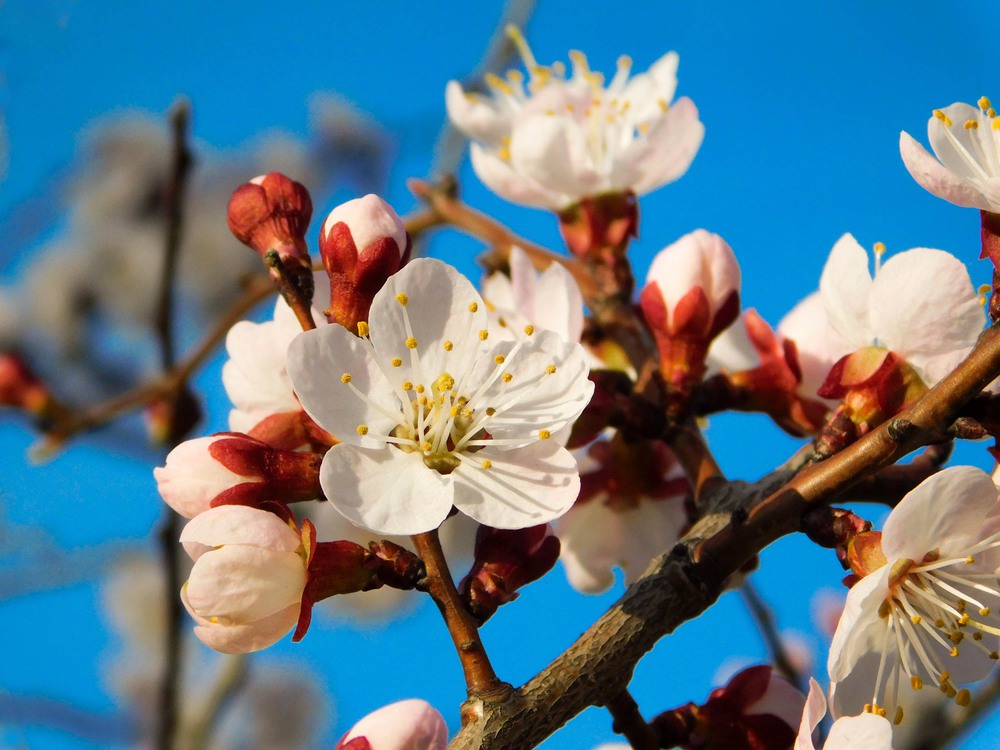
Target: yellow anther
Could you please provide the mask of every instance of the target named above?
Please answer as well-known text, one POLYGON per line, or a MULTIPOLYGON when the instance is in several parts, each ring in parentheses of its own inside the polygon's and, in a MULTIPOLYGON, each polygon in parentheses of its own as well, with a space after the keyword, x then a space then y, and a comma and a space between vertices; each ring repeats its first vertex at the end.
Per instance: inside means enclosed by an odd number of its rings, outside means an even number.
POLYGON ((488 459, 484 459, 481 464, 482 468, 484 469, 488 469, 492 468, 492 462, 488 459))
POLYGON ((357 326, 358 336, 363 338, 368 336, 370 331, 368 323, 364 321, 358 321, 357 326))
POLYGON ((968 706, 971 700, 971 693, 968 689, 964 688, 957 692, 955 699, 956 704, 962 707, 968 706))
POLYGON ((922 617, 919 615, 915 614, 911 616, 911 622, 915 625, 919 625, 922 621, 922 617))
POLYGON ((951 126, 952 122, 948 116, 941 109, 936 109, 933 111, 933 115, 946 126, 951 126))
POLYGON ((982 633, 978 631, 976 631, 972 633, 973 640, 977 641, 981 641, 983 637, 982 633))
POLYGON ((209 619, 209 621, 213 624, 217 624, 220 622, 219 621, 218 617, 214 616, 209 619))
POLYGON ((984 112, 990 109, 992 105, 989 98, 983 95, 978 101, 978 105, 984 112))
POLYGON ((341 382, 345 384, 347 384, 351 382, 352 378, 350 374, 348 373, 344 373, 341 377, 341 382))
POLYGON ((631 69, 633 62, 632 58, 627 55, 621 55, 617 60, 617 67, 620 69, 631 69))
POLYGON ((863 712, 866 713, 873 713, 873 708, 872 704, 865 704, 863 708, 863 712))
POLYGON ((429 453, 432 449, 432 443, 429 441, 424 441, 421 445, 421 451, 429 453))
POLYGON ((657 103, 660 109, 661 113, 668 113, 670 105, 665 99, 660 98, 657 103))
POLYGON ((939 619, 936 619, 934 624, 938 629, 942 628, 945 626, 945 622, 942 618, 937 618, 939 619))
POLYGON ((948 686, 945 684, 941 684, 939 687, 940 692, 943 694, 947 694, 948 692, 948 686))
POLYGON ((485 330, 480 330, 478 334, 479 340, 483 341, 487 340, 489 335, 488 331, 484 329, 485 330))
POLYGON ((528 336, 534 335, 533 334, 535 330, 534 326, 530 324, 529 324, 524 327, 524 333, 528 336))
POLYGON ((447 351, 452 351, 454 347, 454 343, 449 340, 446 340, 443 344, 443 348, 447 351))
POLYGON ((895 725, 899 725, 902 722, 904 714, 902 706, 897 707, 893 722, 895 725))
POLYGON ((426 406, 428 403, 428 398, 424 395, 425 396, 420 396, 418 400, 418 404, 422 406, 426 406))
POLYGON ((995 109, 991 107, 991 108, 987 110, 986 115, 991 118, 995 118, 997 114, 995 109))
POLYGON ((501 380, 505 383, 510 383, 513 377, 511 373, 505 373, 501 376, 501 380))
POLYGON ((1000 130, 1000 118, 998 118, 994 115, 992 120, 991 123, 992 129, 996 130, 1000 130))
POLYGON ((358 434, 363 436, 368 434, 369 429, 366 425, 362 424, 355 427, 358 434))
POLYGON ((474 313, 478 312, 478 304, 475 302, 473 302, 469 304, 468 308, 469 312, 474 313))
POLYGON ((408 303, 408 296, 404 293, 401 292, 396 295, 396 299, 399 304, 405 307, 408 303))
POLYGON ((484 76, 486 82, 490 87, 503 93, 509 95, 514 94, 513 89, 508 83, 498 76, 492 73, 488 73, 484 76))
POLYGON ((1000 660, 1000 652, 994 651, 989 654, 989 658, 992 660, 1000 660))
POLYGON ((987 293, 991 291, 992 287, 990 284, 981 284, 978 288, 978 294, 982 295, 987 293))
POLYGON ((433 389, 439 393, 452 390, 454 387, 455 381, 454 377, 447 373, 443 373, 433 382, 433 389))
POLYGON ((557 371, 557 367, 551 364, 546 367, 546 373, 549 374, 553 374, 557 371))
POLYGON ((978 121, 970 119, 963 124, 964 129, 969 130, 973 130, 978 129, 979 125, 978 121))
POLYGON ((496 409, 492 407, 488 407, 485 412, 487 416, 492 416, 496 413, 496 409))
POLYGON ((540 439, 545 440, 549 439, 551 436, 551 432, 545 429, 539 430, 538 436, 540 439))
POLYGON ((565 105, 565 109, 570 113, 574 113, 575 111, 575 107, 572 103, 568 103, 565 105))
POLYGON ((960 656, 959 655, 959 650, 957 647, 953 647, 949 652, 949 656, 954 657, 960 656))
POLYGON ((943 684, 948 682, 950 679, 950 672, 947 670, 945 670, 940 673, 939 678, 939 682, 943 684))
POLYGON ((421 394, 425 392, 425 386, 421 384, 422 385, 417 385, 415 390, 417 394, 421 394))
POLYGON ((391 361, 391 365, 396 368, 400 367, 402 364, 402 359, 398 358, 393 358, 391 361))
POLYGON ((417 340, 413 337, 408 337, 405 342, 406 347, 412 350, 417 348, 418 344, 417 340))
POLYGON ((886 251, 886 247, 884 243, 880 242, 876 242, 873 247, 874 253, 878 255, 883 255, 886 251))
POLYGON ((402 383, 402 387, 404 391, 408 391, 413 390, 414 386, 412 382, 410 381, 405 381, 402 383))
POLYGON ((886 709, 880 706, 873 706, 875 713, 884 718, 886 717, 887 713, 886 709))
POLYGON ((958 620, 958 624, 961 626, 966 626, 970 622, 971 618, 968 613, 963 613, 958 620))
POLYGON ((912 675, 910 679, 911 688, 914 690, 921 690, 923 686, 922 678, 918 675, 912 675))
POLYGON ((502 355, 496 355, 494 358, 495 363, 498 365, 503 364, 505 361, 505 357, 502 355))
POLYGON ((522 84, 524 80, 524 75, 520 70, 512 69, 507 71, 506 75, 509 82, 516 85, 522 84))
MULTIPOLYGON (((967 603, 963 600, 956 600, 956 607, 960 613, 964 613, 967 607, 967 603)), ((968 560, 965 561, 968 563, 968 560)))
POLYGON ((459 416, 461 409, 457 406, 452 406, 449 410, 449 415, 454 418, 459 416))
POLYGON ((640 133, 645 134, 649 131, 649 122, 641 122, 637 127, 640 133))
POLYGON ((980 615, 984 617, 990 616, 991 612, 991 611, 990 607, 983 607, 978 610, 980 615))
POLYGON ((947 690, 945 694, 951 699, 957 698, 957 689, 949 685, 947 690))

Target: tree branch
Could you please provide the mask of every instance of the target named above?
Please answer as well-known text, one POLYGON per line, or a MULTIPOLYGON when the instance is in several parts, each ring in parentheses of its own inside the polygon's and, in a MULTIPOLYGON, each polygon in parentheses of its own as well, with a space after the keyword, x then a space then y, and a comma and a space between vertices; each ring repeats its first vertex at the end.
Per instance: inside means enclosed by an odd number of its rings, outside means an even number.
POLYGON ((645 720, 640 711, 636 702, 627 689, 614 697, 608 702, 607 707, 613 718, 613 731, 624 736, 633 750, 659 750, 660 744, 656 733, 645 720))

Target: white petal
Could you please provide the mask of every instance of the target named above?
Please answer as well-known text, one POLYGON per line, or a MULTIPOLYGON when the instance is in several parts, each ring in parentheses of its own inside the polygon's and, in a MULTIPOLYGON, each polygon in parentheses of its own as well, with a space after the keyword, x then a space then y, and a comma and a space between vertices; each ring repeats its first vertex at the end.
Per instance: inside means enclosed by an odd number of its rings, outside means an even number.
POLYGON ((356 724, 342 739, 338 747, 356 738, 363 737, 368 741, 368 746, 373 750, 445 750, 447 743, 447 727, 440 713, 423 700, 409 699, 388 705, 369 714, 356 724))
POLYGON ((892 750, 892 726, 886 718, 868 713, 863 713, 857 716, 849 716, 838 719, 831 728, 830 733, 824 746, 824 750, 856 750, 861 747, 867 750, 892 750))
POLYGON ((453 267, 435 259, 418 259, 411 262, 387 281, 372 303, 369 319, 371 341, 380 363, 396 380, 396 387, 405 380, 428 387, 444 372, 457 379, 470 369, 481 350, 480 331, 488 329, 485 304, 470 282, 453 267), (416 340, 416 347, 412 350, 406 346, 410 335, 416 340), (396 297, 405 294, 408 302, 404 307, 396 297), (398 358, 402 366, 393 368, 389 361, 398 358))
POLYGON ((998 211, 1000 204, 991 205, 977 186, 944 166, 925 149, 922 145, 906 132, 900 132, 900 152, 905 166, 917 183, 934 195, 959 206, 998 211))
MULTIPOLYGON (((862 579, 851 588, 846 599, 844 609, 831 643, 829 655, 828 670, 831 680, 838 682, 845 680, 856 668, 861 659, 876 650, 880 652, 882 641, 886 628, 886 620, 879 617, 878 611, 888 594, 888 579, 891 567, 887 565, 862 579)), ((860 712, 865 700, 861 700, 855 713, 860 712)), ((871 697, 870 691, 866 699, 870 703, 871 697)), ((873 689, 874 685, 868 685, 869 691, 873 689)))
POLYGON ((987 163, 977 151, 974 144, 976 137, 973 131, 966 130, 963 126, 966 120, 979 120, 980 111, 976 107, 963 103, 956 103, 942 110, 952 121, 950 127, 934 116, 928 119, 928 137, 935 154, 943 165, 958 176, 977 184, 984 181, 991 171, 987 163))
POLYGON ((273 320, 258 324, 242 320, 231 328, 225 340, 230 359, 223 366, 222 381, 227 394, 235 408, 230 416, 230 428, 237 431, 246 431, 271 414, 298 409, 298 405, 285 366, 287 347, 301 329, 297 326, 290 331, 273 320))
POLYGON ((340 444, 330 449, 324 458, 320 474, 321 484, 331 505, 351 522, 380 534, 412 535, 436 529, 447 516, 453 504, 453 475, 445 476, 429 468, 424 464, 420 453, 407 453, 393 447, 375 450, 340 444))
POLYGON ((457 81, 450 81, 446 87, 445 95, 447 112, 452 124, 466 135, 486 145, 494 148, 500 146, 504 137, 509 134, 511 126, 510 117, 502 113, 492 99, 475 93, 467 94, 457 81))
POLYGON ((798 391, 807 397, 816 398, 816 392, 822 385, 834 364, 855 349, 830 325, 821 293, 815 292, 798 303, 779 323, 777 330, 782 337, 794 341, 802 374, 802 382, 798 391))
POLYGON ((679 60, 677 53, 672 51, 665 54, 652 65, 646 72, 635 75, 628 83, 622 93, 621 98, 631 103, 629 113, 636 122, 643 122, 662 114, 661 102, 668 104, 672 101, 677 85, 677 71, 679 60))
POLYGON ((507 161, 503 160, 492 151, 476 143, 470 145, 470 160, 478 178, 491 190, 503 198, 516 204, 554 210, 559 210, 573 203, 573 197, 564 193, 555 191, 541 185, 535 180, 514 170, 507 161))
POLYGON ((542 440, 520 448, 504 450, 487 447, 473 454, 453 472, 455 492, 454 503, 459 510, 480 523, 496 528, 511 529, 523 528, 544 523, 560 516, 572 506, 579 492, 580 482, 575 459, 572 454, 551 440, 542 440), (490 468, 482 468, 484 459, 491 462, 490 468))
POLYGON ((667 112, 652 123, 649 130, 619 156, 620 169, 635 169, 635 176, 631 177, 625 172, 612 176, 612 183, 617 187, 630 187, 639 196, 678 179, 686 173, 699 149, 704 137, 705 129, 699 118, 697 108, 689 98, 682 97, 667 112))
MULTIPOLYGON (((375 359, 369 345, 339 325, 331 325, 301 333, 288 348, 287 366, 290 377, 303 408, 315 422, 343 442, 373 448, 385 445, 385 440, 374 436, 385 435, 399 424, 402 418, 400 402, 375 359), (358 428, 364 424, 369 434, 361 435, 358 428), (368 401, 356 394, 354 389, 365 395, 368 401), (395 414, 401 414, 397 420, 389 417, 395 414), (343 382, 345 375, 349 375, 349 383, 343 382)), ((391 368, 387 360, 383 366, 391 368)))
POLYGON ((169 506, 186 518, 192 518, 208 509, 212 500, 220 493, 241 483, 259 481, 259 477, 239 475, 227 468, 209 453, 210 446, 220 438, 211 436, 182 442, 167 454, 165 466, 154 468, 154 475, 160 495, 169 506))
POLYGON ((809 683, 809 693, 802 714, 798 733, 793 750, 815 750, 812 736, 815 729, 819 724, 826 712, 826 701, 823 691, 815 679, 810 676, 809 683))
POLYGON ((745 310, 738 319, 712 340, 706 359, 709 376, 715 374, 722 370, 729 372, 738 372, 756 367, 760 362, 760 358, 748 336, 744 320, 745 310))
POLYGON ((952 369, 972 348, 985 323, 984 313, 965 267, 957 258, 944 251, 918 248, 897 254, 886 262, 876 276, 871 290, 871 321, 875 335, 880 343, 903 357, 919 371, 929 386, 933 385, 952 369))
POLYGON ((188 522, 182 531, 179 540, 193 560, 197 561, 202 554, 216 547, 231 544, 256 546, 278 552, 295 552, 301 545, 301 538, 286 522, 273 513, 251 507, 238 505, 225 505, 207 510, 188 522))
POLYGON ((500 342, 479 360, 469 383, 484 383, 498 367, 495 358, 499 356, 507 357, 502 365, 504 374, 512 376, 508 383, 500 376, 479 396, 470 400, 470 405, 478 411, 489 408, 498 410, 483 426, 496 438, 527 438, 543 428, 555 432, 579 416, 593 394, 593 383, 587 378, 589 363, 585 350, 578 344, 564 341, 559 335, 550 331, 538 331, 524 343, 500 342))
POLYGON ((535 285, 531 321, 537 327, 553 331, 566 341, 573 342, 579 341, 582 334, 584 321, 582 295, 576 281, 568 271, 559 263, 553 263, 540 274, 535 285))
POLYGON ((224 623, 249 623, 274 614, 300 601, 306 582, 306 572, 303 558, 295 552, 276 552, 258 547, 238 544, 228 544, 200 556, 192 568, 187 587, 188 600, 195 611, 205 617, 218 619, 224 623))
POLYGON ((295 627, 299 617, 300 604, 296 603, 277 613, 248 624, 228 625, 213 623, 194 612, 187 600, 186 586, 181 591, 181 599, 189 613, 196 622, 194 633, 205 645, 219 652, 230 654, 248 653, 268 647, 274 644, 295 627))
POLYGON ((826 309, 827 317, 835 331, 855 349, 872 345, 875 335, 870 319, 869 310, 872 281, 867 253, 850 234, 845 234, 837 242, 832 250, 822 273, 820 284, 820 292, 826 309))
POLYGON ((557 114, 553 115, 541 114, 519 118, 515 123, 511 134, 510 151, 512 168, 519 173, 526 175, 550 191, 566 194, 578 198, 599 193, 606 187, 602 182, 602 177, 590 155, 586 139, 580 125, 575 119, 557 114))
POLYGON ((1000 511, 997 488, 987 474, 979 469, 967 466, 955 466, 943 470, 931 476, 906 495, 893 510, 883 526, 882 549, 890 563, 901 558, 921 561, 924 555, 936 549, 945 557, 964 557, 975 543, 987 537, 1000 511))
POLYGON ((606 506, 601 497, 595 497, 587 502, 575 505, 559 519, 556 531, 561 543, 561 558, 571 587, 583 593, 600 593, 610 588, 616 579, 612 570, 620 564, 621 551, 626 548, 628 542, 623 525, 619 523, 619 517, 606 506))

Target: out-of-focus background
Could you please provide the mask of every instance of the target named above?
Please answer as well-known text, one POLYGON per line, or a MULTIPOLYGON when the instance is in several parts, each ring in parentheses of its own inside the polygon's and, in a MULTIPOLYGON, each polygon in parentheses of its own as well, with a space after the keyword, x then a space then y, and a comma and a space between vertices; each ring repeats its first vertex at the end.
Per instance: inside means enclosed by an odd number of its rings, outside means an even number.
MULTIPOLYGON (((891 253, 916 246, 941 247, 966 260, 976 284, 990 280, 978 256, 978 216, 927 195, 904 171, 896 146, 902 128, 924 141, 931 109, 1000 92, 1000 79, 989 35, 1000 23, 1000 5, 930 2, 785 4, 634 2, 624 6, 556 0, 513 3, 325 3, 280 10, 274 3, 92 3, 63 0, 4 0, 0 13, 0 349, 18 346, 65 399, 87 404, 121 391, 156 368, 150 326, 162 245, 162 198, 170 155, 165 113, 179 94, 191 100, 196 164, 185 214, 179 339, 184 350, 227 304, 258 259, 228 236, 224 205, 236 184, 276 168, 308 185, 316 203, 314 227, 339 200, 378 191, 402 213, 417 207, 404 181, 458 168, 463 199, 544 245, 560 246, 554 218, 544 212, 507 205, 480 186, 445 125, 443 89, 449 79, 474 80, 505 12, 527 18, 526 36, 543 64, 582 49, 595 70, 612 71, 619 54, 628 53, 640 72, 671 48, 680 54, 678 94, 694 99, 706 128, 705 142, 686 177, 641 200, 642 224, 632 255, 640 280, 656 250, 701 226, 725 236, 742 260, 745 302, 774 323, 816 285, 827 253, 841 233, 851 231, 865 247, 882 240, 891 253)), ((53 459, 36 466, 27 455, 36 438, 26 420, 4 411, 0 429, 0 748, 79 748, 141 745, 148 734, 161 650, 162 600, 154 534, 163 512, 150 471, 164 456, 146 443, 138 416, 73 441, 53 459)), ((215 748, 328 747, 358 718, 389 701, 420 696, 440 708, 454 731, 465 688, 446 633, 431 602, 413 593, 379 616, 335 603, 325 608, 302 644, 283 643, 253 658, 246 687, 221 715, 215 748)), ((647 716, 705 696, 718 680, 767 653, 738 594, 726 594, 711 611, 663 642, 637 669, 632 691, 647 716)), ((624 589, 591 598, 573 592, 559 567, 488 622, 483 636, 500 676, 516 685, 527 680, 569 645, 624 589)), ((821 624, 843 593, 835 556, 798 539, 786 539, 765 552, 755 580, 794 650, 824 679, 827 642, 821 624)), ((762 418, 728 416, 712 419, 708 435, 729 477, 755 479, 784 460, 798 445, 762 418)), ((591 708, 543 746, 551 749, 590 748, 614 739, 606 712, 591 708)), ((189 639, 184 700, 197 710, 226 663, 189 639)), ((199 435, 225 429, 228 406, 220 387, 221 352, 195 379, 208 407, 199 435)), ((476 278, 476 241, 445 231, 432 238, 428 250, 476 278)), ((961 461, 990 466, 982 445, 960 450, 961 461)), ((994 747, 984 730, 961 747, 994 747)))

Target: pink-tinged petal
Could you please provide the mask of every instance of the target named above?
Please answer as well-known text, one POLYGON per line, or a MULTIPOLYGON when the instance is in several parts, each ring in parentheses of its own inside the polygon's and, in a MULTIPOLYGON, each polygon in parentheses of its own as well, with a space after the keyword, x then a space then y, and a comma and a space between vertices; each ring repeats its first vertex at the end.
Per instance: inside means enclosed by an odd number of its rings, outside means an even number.
POLYGON ((194 610, 205 617, 216 618, 223 624, 240 624, 253 622, 272 615, 301 601, 306 582, 305 560, 294 552, 278 552, 241 544, 228 544, 200 556, 192 569, 186 590, 189 603, 194 610))
POLYGON ((447 743, 447 727, 440 713, 423 700, 410 699, 388 705, 371 713, 356 724, 338 743, 337 748, 342 747, 354 739, 364 737, 372 750, 445 750, 447 743))
MULTIPOLYGON (((834 682, 843 681, 856 671, 858 663, 866 656, 875 653, 877 659, 882 647, 886 631, 887 621, 877 615, 889 592, 888 583, 891 565, 887 565, 863 578, 849 590, 844 609, 831 643, 828 664, 828 673, 834 682)), ((867 701, 871 703, 871 691, 873 683, 869 683, 867 701)), ((866 700, 861 700, 855 713, 859 713, 866 700)), ((855 696, 860 699, 864 696, 855 696)))
POLYGON ((580 341, 584 323, 582 294, 576 282, 567 270, 559 263, 553 263, 540 274, 535 285, 533 307, 532 323, 541 328, 553 331, 565 340, 571 342, 580 341))
POLYGON ((746 327, 744 317, 747 311, 743 311, 738 319, 712 340, 706 359, 707 374, 712 375, 723 370, 732 373, 751 369, 760 364, 760 357, 749 337, 746 327))
POLYGON ((647 275, 647 284, 657 283, 671 319, 678 303, 694 288, 702 288, 708 301, 711 314, 715 315, 733 292, 739 293, 741 282, 741 272, 735 255, 728 243, 719 235, 699 229, 683 236, 659 252, 653 261, 647 275))
POLYGON ((705 127, 700 121, 697 108, 689 98, 683 97, 676 101, 667 113, 654 122, 645 136, 634 142, 620 157, 620 163, 632 166, 637 172, 635 179, 626 181, 625 174, 613 176, 611 181, 616 188, 630 188, 639 196, 678 179, 687 172, 704 139, 705 127))
POLYGON ((809 682, 809 691, 805 706, 802 712, 799 730, 793 750, 816 750, 813 740, 813 732, 819 724, 826 712, 826 699, 820 686, 814 678, 810 677, 809 682))
POLYGON ((802 382, 798 392, 808 397, 816 398, 816 393, 825 380, 834 364, 844 356, 855 350, 830 324, 820 292, 814 292, 798 303, 779 323, 777 330, 782 337, 794 341, 802 374, 802 382))
MULTIPOLYGON (((384 436, 400 422, 388 415, 401 413, 399 400, 374 356, 368 343, 338 325, 330 325, 300 334, 288 348, 287 368, 302 407, 315 422, 343 442, 364 447, 379 447, 385 444, 384 436), (367 427, 366 431, 357 429, 363 425, 367 427)), ((383 366, 392 369, 387 360, 383 366)))
POLYGON ((793 728, 799 725, 806 701, 806 697, 788 681, 772 671, 771 678, 766 691, 761 699, 749 706, 746 711, 746 715, 769 715, 774 716, 793 728))
POLYGON ((462 512, 482 524, 503 529, 525 528, 550 521, 564 514, 573 504, 579 493, 580 482, 575 459, 571 453, 551 440, 541 440, 519 448, 501 450, 488 446, 468 457, 450 476, 454 477, 454 504, 462 512))
POLYGON ((535 180, 514 170, 509 163, 500 158, 493 152, 474 142, 470 147, 470 160, 477 176, 488 188, 503 198, 515 204, 558 210, 564 208, 573 202, 573 196, 554 191, 540 184, 535 180))
POLYGON ((627 528, 615 513, 605 505, 601 498, 597 497, 585 503, 573 505, 558 521, 556 531, 561 543, 561 558, 570 586, 583 593, 596 594, 608 590, 615 582, 614 568, 621 565, 622 551, 628 549, 627 528))
POLYGON ((389 368, 388 376, 395 378, 397 388, 404 380, 430 387, 441 374, 446 373, 457 379, 469 369, 480 352, 480 331, 487 329, 487 317, 484 302, 469 281, 453 267, 435 259, 418 259, 411 262, 387 281, 372 303, 369 325, 372 345, 383 368, 389 368), (397 368, 390 365, 392 358, 402 362, 397 368), (416 347, 409 349, 407 343, 412 336, 416 347))
POLYGON ((586 376, 589 370, 589 361, 585 351, 579 344, 568 342, 552 331, 537 331, 526 342, 500 342, 478 361, 470 380, 471 384, 486 383, 491 377, 494 381, 474 401, 478 409, 495 408, 497 413, 483 421, 483 427, 495 437, 532 439, 542 428, 554 433, 578 417, 592 397, 594 385, 586 376), (503 358, 502 364, 497 364, 497 357, 503 358))
POLYGON ((634 122, 640 123, 663 116, 662 103, 670 103, 673 99, 677 85, 677 73, 679 58, 676 52, 671 51, 659 58, 647 71, 638 74, 629 80, 622 93, 622 98, 631 104, 628 114, 634 122))
POLYGON ((836 332, 855 349, 872 345, 875 335, 869 313, 872 279, 869 269, 868 255, 851 234, 845 234, 837 242, 831 252, 823 271, 820 282, 820 291, 826 310, 828 320, 836 332))
POLYGON ((203 512, 189 522, 181 532, 180 541, 193 560, 197 561, 203 553, 217 547, 232 544, 257 546, 277 552, 295 552, 301 545, 301 537, 283 520, 273 513, 246 506, 236 505, 225 505, 203 512))
POLYGON ((975 185, 944 166, 917 141, 906 132, 901 132, 899 148, 905 166, 916 182, 929 192, 936 196, 959 206, 990 210, 991 204, 975 185))
POLYGON ((378 195, 369 194, 341 204, 332 210, 324 222, 322 230, 323 237, 327 237, 332 227, 339 223, 343 223, 348 227, 356 250, 359 255, 378 241, 388 237, 392 240, 401 255, 407 247, 407 239, 405 227, 393 208, 378 195))
POLYGON ((457 81, 450 81, 446 86, 445 97, 448 116, 452 123, 467 136, 493 148, 501 146, 503 139, 510 131, 511 123, 509 114, 502 114, 499 107, 489 98, 475 93, 467 94, 457 81))
POLYGON ((221 653, 233 654, 250 653, 271 646, 291 631, 298 621, 300 605, 296 603, 279 612, 252 623, 237 625, 224 625, 207 620, 194 612, 187 599, 186 585, 181 591, 181 598, 185 607, 196 623, 194 633, 205 645, 221 653))
POLYGON ((970 351, 985 323, 984 312, 964 264, 952 255, 940 250, 917 248, 900 253, 890 258, 877 273, 871 291, 871 322, 879 343, 900 355, 918 370, 929 386, 933 385, 945 375, 970 351))
POLYGON ((242 320, 231 328, 225 342, 230 358, 223 366, 222 379, 225 390, 234 407, 230 415, 230 429, 247 432, 262 419, 271 414, 297 409, 298 405, 285 366, 287 347, 299 330, 298 323, 294 330, 287 331, 274 320, 258 324, 242 320))
POLYGON ((1000 505, 997 487, 986 473, 979 469, 967 466, 955 466, 943 470, 931 476, 906 495, 890 514, 883 527, 882 538, 883 551, 890 563, 901 558, 921 561, 925 555, 933 550, 938 550, 943 558, 966 555, 973 544, 990 535, 990 530, 1000 519, 1000 505))
POLYGON ((941 110, 950 119, 951 124, 947 125, 935 115, 928 119, 928 137, 933 151, 943 165, 958 176, 974 182, 984 181, 989 176, 989 171, 985 170, 974 144, 976 137, 975 132, 964 129, 964 123, 968 120, 979 120, 981 110, 966 103, 955 103, 941 110))
POLYGON ((863 713, 857 716, 849 716, 838 719, 831 728, 830 733, 824 746, 824 750, 857 750, 861 748, 868 750, 892 750, 892 726, 886 718, 869 713, 863 713))
POLYGON ((209 447, 220 438, 215 436, 199 438, 182 442, 167 455, 165 465, 154 469, 154 475, 160 495, 167 504, 185 518, 192 518, 209 509, 212 500, 223 491, 245 482, 259 481, 260 477, 242 476, 225 467, 209 453, 209 447))
POLYGON ((575 119, 557 114, 539 114, 534 116, 518 118, 511 132, 510 150, 511 166, 515 171, 528 176, 550 191, 570 195, 577 198, 602 192, 607 188, 593 163, 583 129, 575 119))
POLYGON ((324 458, 320 477, 324 491, 332 506, 353 523, 381 534, 411 535, 436 529, 448 515, 453 503, 453 475, 443 475, 425 465, 419 452, 407 453, 394 447, 372 450, 341 444, 330 449, 324 458))

